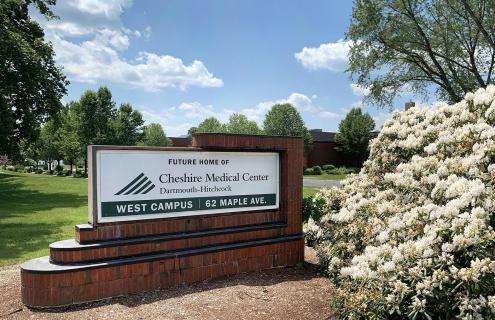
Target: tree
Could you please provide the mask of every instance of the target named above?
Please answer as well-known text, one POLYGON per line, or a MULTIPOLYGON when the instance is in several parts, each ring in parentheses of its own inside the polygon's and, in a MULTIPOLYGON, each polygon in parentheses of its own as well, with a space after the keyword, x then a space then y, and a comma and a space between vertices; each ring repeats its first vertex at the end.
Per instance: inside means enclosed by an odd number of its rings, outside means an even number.
POLYGON ((113 143, 119 145, 136 145, 143 137, 143 127, 144 121, 140 112, 136 110, 133 110, 132 106, 128 103, 122 104, 117 112, 116 116, 112 123, 113 127, 114 135, 114 139, 113 143))
POLYGON ((260 129, 255 121, 250 121, 245 115, 237 113, 233 113, 229 118, 229 122, 225 125, 225 129, 227 133, 236 134, 240 134, 253 135, 262 134, 260 129))
POLYGON ((369 142, 373 137, 374 135, 373 131, 375 126, 375 122, 369 114, 362 112, 361 108, 352 108, 343 120, 339 123, 339 131, 336 136, 336 141, 342 151, 355 159, 357 165, 361 165, 364 160, 368 157, 369 152, 368 148, 369 142))
POLYGON ((66 92, 65 87, 68 83, 60 68, 55 65, 54 54, 51 44, 44 41, 44 32, 38 23, 30 18, 28 9, 32 4, 47 19, 55 18, 49 7, 56 4, 56 0, 1 0, 0 5, 0 144, 0 154, 5 154, 11 157, 17 158, 20 150, 19 142, 25 139, 28 143, 36 140, 40 125, 46 118, 55 114, 63 107, 60 100, 66 92))
POLYGON ((350 65, 348 69, 359 85, 371 90, 366 100, 382 106, 391 105, 393 98, 406 90, 427 96, 430 89, 435 88, 439 97, 452 102, 459 102, 467 93, 494 82, 495 52, 495 0, 355 0, 351 22, 347 35, 352 44, 349 57, 350 65))
POLYGON ((172 142, 170 138, 166 137, 165 133, 161 125, 157 123, 152 123, 144 127, 144 136, 143 140, 140 144, 147 146, 160 146, 165 147, 172 146, 172 142))
POLYGON ((83 93, 79 101, 72 102, 68 108, 72 108, 75 115, 75 131, 77 135, 81 149, 81 153, 85 160, 85 175, 87 172, 87 145, 94 144, 111 144, 115 137, 112 124, 116 114, 115 102, 112 101, 112 96, 110 90, 105 87, 100 87, 97 92, 89 90, 83 93))
POLYGON ((308 154, 312 148, 312 139, 299 112, 291 104, 287 103, 285 104, 275 104, 266 115, 264 120, 263 127, 264 133, 267 135, 287 136, 304 137, 304 145, 305 153, 308 154))
POLYGON ((33 141, 26 141, 25 139, 21 140, 20 144, 20 152, 21 158, 25 160, 30 159, 35 162, 36 166, 36 168, 38 168, 38 164, 41 159, 42 143, 39 132, 36 134, 37 138, 37 139, 33 141))
POLYGON ((66 110, 60 135, 62 137, 62 141, 60 143, 61 152, 63 156, 70 164, 70 172, 73 173, 73 166, 76 161, 80 158, 83 153, 83 148, 81 144, 80 140, 77 134, 77 115, 74 109, 74 104, 69 104, 66 110))
POLYGON ((219 120, 214 117, 209 117, 204 120, 199 124, 195 133, 223 133, 227 132, 225 127, 219 120))
POLYGON ((48 165, 48 170, 51 171, 52 167, 51 165, 53 161, 57 161, 62 158, 61 145, 61 141, 64 139, 61 135, 60 126, 57 117, 46 122, 41 129, 40 134, 40 157, 46 161, 48 165))
POLYGON ((196 127, 191 127, 188 131, 187 135, 190 137, 197 132, 198 132, 198 128, 196 127))

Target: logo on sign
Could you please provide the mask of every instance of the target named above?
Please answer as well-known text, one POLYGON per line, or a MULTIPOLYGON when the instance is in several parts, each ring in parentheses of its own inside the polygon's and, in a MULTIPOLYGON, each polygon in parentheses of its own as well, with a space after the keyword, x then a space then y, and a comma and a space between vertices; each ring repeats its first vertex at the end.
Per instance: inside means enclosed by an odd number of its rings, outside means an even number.
POLYGON ((149 178, 144 175, 144 173, 141 173, 128 184, 114 195, 127 195, 134 194, 132 195, 142 194, 146 194, 150 191, 155 188, 155 186, 149 178))

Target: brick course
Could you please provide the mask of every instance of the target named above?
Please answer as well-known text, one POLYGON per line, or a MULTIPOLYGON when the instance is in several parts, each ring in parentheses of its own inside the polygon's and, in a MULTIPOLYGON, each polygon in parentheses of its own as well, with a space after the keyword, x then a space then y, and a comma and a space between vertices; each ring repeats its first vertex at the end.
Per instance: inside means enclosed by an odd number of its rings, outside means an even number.
POLYGON ((22 272, 22 298, 24 303, 31 306, 41 307, 60 306, 90 301, 143 291, 203 281, 240 273, 258 271, 290 265, 294 265, 303 260, 303 239, 281 243, 182 257, 172 257, 160 260, 123 265, 93 268, 92 269, 61 273, 40 273, 22 272))

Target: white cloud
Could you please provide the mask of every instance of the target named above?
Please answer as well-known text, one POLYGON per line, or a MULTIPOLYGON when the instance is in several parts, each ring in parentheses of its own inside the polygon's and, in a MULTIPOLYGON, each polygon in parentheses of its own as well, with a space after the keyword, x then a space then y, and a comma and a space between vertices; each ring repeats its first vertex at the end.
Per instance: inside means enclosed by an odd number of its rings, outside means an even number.
POLYGON ((109 82, 128 87, 141 89, 147 91, 157 91, 167 88, 177 88, 184 90, 191 86, 208 87, 223 87, 223 81, 212 74, 206 67, 202 61, 196 60, 189 63, 183 62, 180 58, 164 54, 142 51, 133 59, 125 59, 122 54, 130 47, 132 38, 138 38, 143 37, 147 40, 151 35, 151 27, 147 26, 143 31, 127 29, 123 26, 120 16, 124 9, 131 6, 132 2, 128 0, 73 0, 63 2, 55 8, 55 12, 62 19, 46 21, 43 17, 33 16, 45 28, 46 38, 52 42, 56 55, 56 61, 64 67, 64 72, 71 81, 91 83, 102 83, 109 82), (84 40, 77 40, 80 36, 85 36, 84 40))
POLYGON ((180 105, 162 109, 161 111, 155 112, 143 107, 139 108, 146 123, 159 123, 163 126, 165 131, 168 136, 180 136, 186 134, 190 127, 196 126, 205 119, 213 116, 223 123, 227 122, 230 115, 236 111, 225 109, 218 111, 215 110, 212 105, 204 105, 198 102, 190 102, 188 103, 181 103, 180 105), (178 125, 174 125, 173 123, 179 123, 178 125))
POLYGON ((178 125, 174 125, 171 121, 176 116, 170 112, 170 108, 157 113, 152 111, 146 110, 141 109, 140 111, 142 114, 146 124, 157 123, 161 124, 165 132, 168 137, 177 137, 186 134, 189 129, 195 125, 188 122, 184 122, 178 125))
POLYGON ((257 122, 261 125, 265 115, 271 108, 275 104, 290 103, 304 115, 308 115, 320 118, 332 118, 341 117, 342 115, 325 109, 313 103, 316 96, 309 97, 300 93, 292 93, 287 98, 278 100, 261 102, 251 108, 245 108, 240 110, 222 109, 217 109, 211 105, 206 105, 199 102, 185 102, 175 106, 164 108, 157 112, 141 106, 139 108, 144 118, 147 123, 156 122, 161 124, 166 130, 167 135, 172 136, 179 136, 185 134, 190 127, 196 126, 205 119, 209 117, 214 117, 224 123, 228 121, 230 115, 234 113, 240 113, 246 115, 249 119, 257 122), (179 123, 179 125, 173 125, 173 123, 179 123))
POLYGON ((341 39, 337 41, 338 42, 322 44, 318 47, 305 47, 299 52, 295 53, 295 57, 306 69, 313 70, 323 69, 338 72, 346 71, 348 64, 348 56, 351 45, 351 41, 345 41, 341 39))
POLYGON ((357 84, 351 83, 353 84, 350 84, 351 89, 354 95, 362 97, 366 96, 370 94, 370 89, 366 87, 363 87, 357 84))
POLYGON ((119 51, 125 50, 129 47, 130 43, 128 36, 119 31, 106 29, 102 29, 96 34, 94 42, 102 46, 109 45, 119 51))
POLYGON ((144 29, 143 34, 143 35, 145 39, 149 39, 151 36, 152 30, 150 26, 148 26, 144 29))
POLYGON ((62 35, 73 36, 81 36, 89 34, 93 31, 91 28, 86 28, 76 23, 72 22, 60 22, 57 20, 50 20, 45 23, 45 28, 46 28, 62 35))
POLYGON ((334 118, 342 116, 340 114, 328 111, 321 111, 318 113, 318 117, 319 116, 323 118, 334 118))
POLYGON ((182 112, 186 118, 197 119, 201 121, 209 117, 214 117, 222 122, 226 122, 231 114, 235 112, 232 110, 224 109, 218 112, 214 110, 213 105, 203 105, 198 102, 193 102, 191 103, 181 103, 178 107, 173 107, 182 112))
POLYGON ((126 7, 131 6, 132 2, 131 0, 71 0, 67 3, 71 6, 82 12, 97 16, 101 16, 111 20, 118 19, 120 15, 126 7))
POLYGON ((278 104, 289 103, 293 105, 299 112, 303 113, 307 113, 321 117, 326 118, 330 118, 339 117, 340 115, 334 112, 328 111, 321 107, 316 105, 313 101, 317 98, 314 94, 311 98, 303 94, 299 93, 291 93, 287 98, 273 101, 267 101, 257 104, 254 108, 250 108, 242 109, 241 112, 247 116, 247 117, 260 123, 265 114, 269 111, 274 104, 278 104))

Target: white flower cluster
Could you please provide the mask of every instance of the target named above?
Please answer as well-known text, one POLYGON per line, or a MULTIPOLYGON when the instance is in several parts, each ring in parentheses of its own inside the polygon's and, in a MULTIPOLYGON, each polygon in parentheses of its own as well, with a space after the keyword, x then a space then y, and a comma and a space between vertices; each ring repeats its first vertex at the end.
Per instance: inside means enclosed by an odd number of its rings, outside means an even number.
POLYGON ((466 95, 463 101, 453 105, 438 103, 432 108, 412 108, 404 112, 394 112, 392 119, 386 122, 378 137, 370 143, 370 156, 360 173, 349 177, 343 184, 343 189, 323 189, 316 197, 326 200, 326 215, 318 222, 311 221, 305 229, 315 237, 321 260, 325 262, 337 288, 348 296, 346 310, 352 309, 352 301, 361 301, 352 314, 384 311, 414 317, 421 313, 426 318, 446 315, 468 319, 495 318, 495 194, 495 85, 466 95), (362 286, 371 292, 373 310, 364 308, 361 300, 357 299, 357 292, 363 297, 362 291, 356 291, 356 286, 362 286), (376 299, 377 294, 384 299, 376 299))

